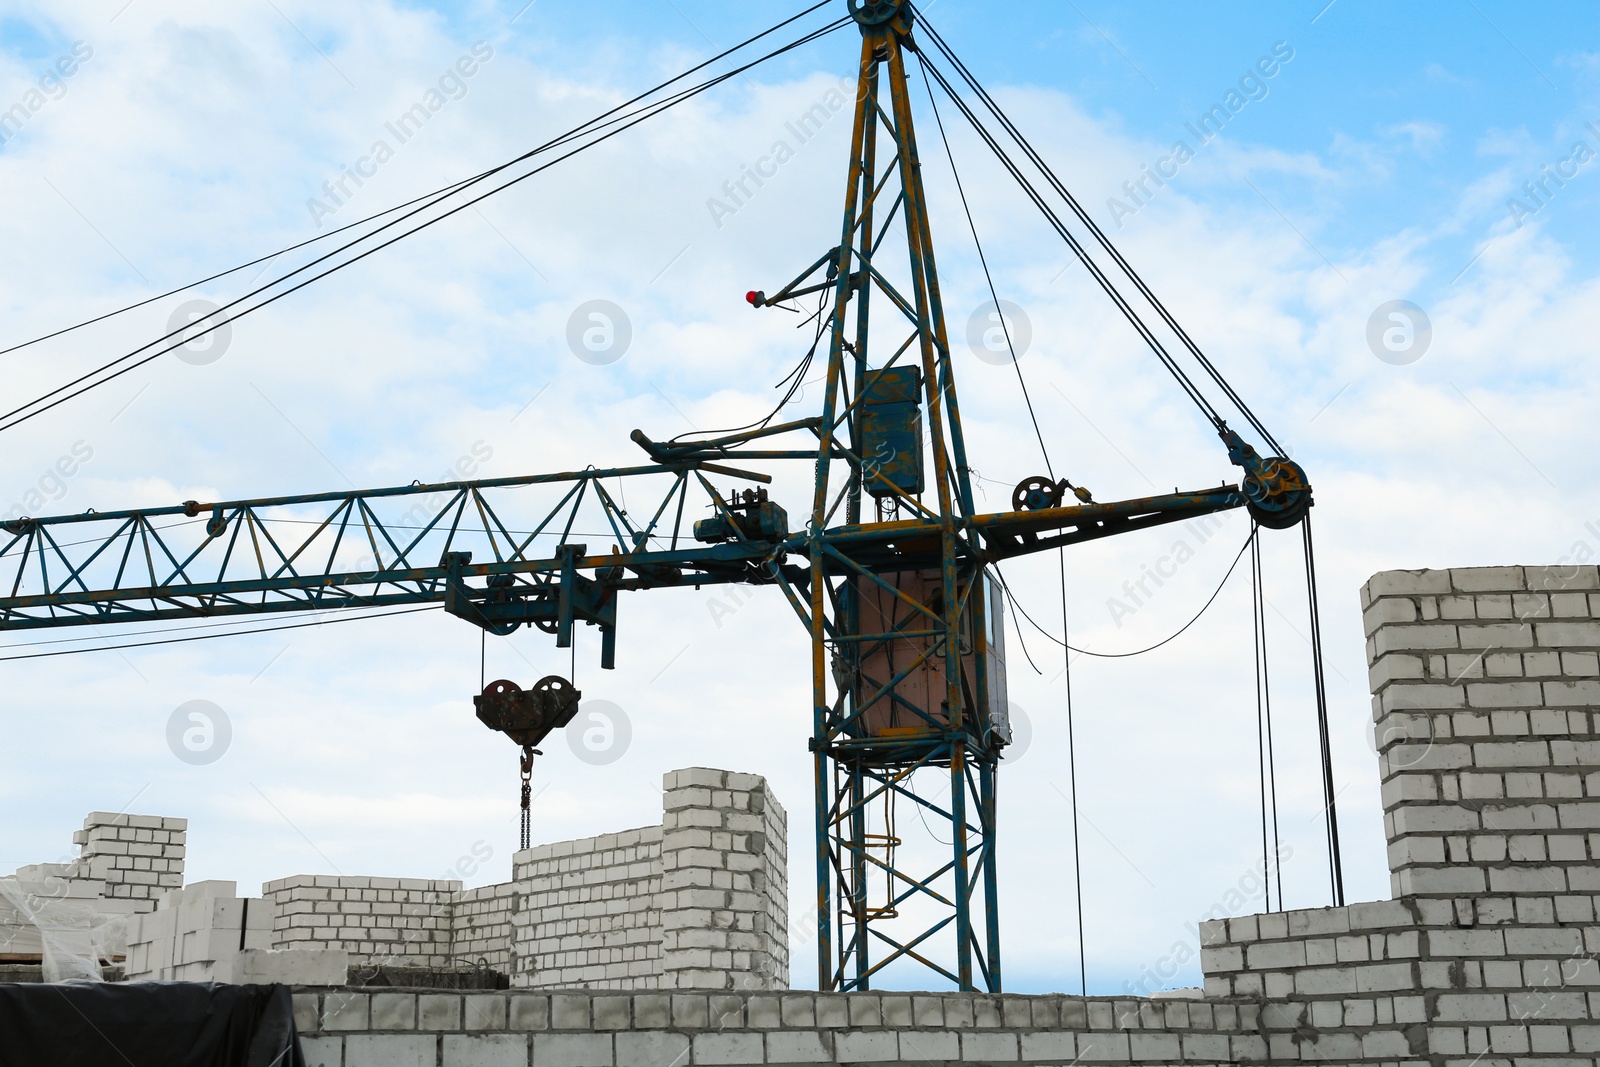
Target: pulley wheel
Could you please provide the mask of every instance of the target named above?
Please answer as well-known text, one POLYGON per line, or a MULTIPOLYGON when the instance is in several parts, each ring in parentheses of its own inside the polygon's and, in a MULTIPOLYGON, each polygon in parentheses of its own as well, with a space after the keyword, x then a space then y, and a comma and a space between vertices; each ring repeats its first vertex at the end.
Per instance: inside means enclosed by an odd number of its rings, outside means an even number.
POLYGON ((1247 499, 1247 510, 1258 524, 1269 529, 1288 529, 1299 523, 1312 507, 1312 492, 1303 470, 1297 463, 1285 457, 1274 457, 1264 461, 1261 468, 1263 476, 1249 475, 1243 481, 1242 488, 1247 499))
POLYGON ((899 15, 903 6, 903 0, 849 0, 850 13, 857 22, 863 25, 874 26, 888 23, 899 15))
POLYGON ((1033 511, 1060 506, 1064 488, 1046 477, 1034 476, 1024 480, 1015 487, 1012 499, 1013 510, 1025 510, 1033 511))

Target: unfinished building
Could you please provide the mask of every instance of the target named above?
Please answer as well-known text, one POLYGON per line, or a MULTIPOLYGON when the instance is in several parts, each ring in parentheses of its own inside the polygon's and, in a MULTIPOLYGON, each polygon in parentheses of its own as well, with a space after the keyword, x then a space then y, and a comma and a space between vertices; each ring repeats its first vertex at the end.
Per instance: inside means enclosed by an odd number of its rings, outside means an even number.
POLYGON ((895 992, 824 994, 788 989, 784 905, 784 815, 759 777, 696 769, 668 775, 663 825, 519 852, 513 882, 464 893, 456 882, 300 877, 269 883, 262 898, 242 902, 212 883, 154 899, 181 869, 182 823, 94 817, 80 836, 87 868, 104 890, 64 898, 133 913, 129 974, 261 974, 285 960, 342 960, 358 969, 296 984, 295 1011, 309 1063, 323 1067, 515 1065, 519 1067, 675 1067, 682 1064, 890 1063, 1190 1064, 1195 1063, 1450 1064, 1597 1063, 1600 1046, 1600 575, 1595 568, 1505 568, 1379 573, 1361 590, 1394 900, 1213 920, 1202 925, 1204 989, 1150 998, 895 992), (393 957, 432 964, 476 952, 508 972, 511 989, 431 990, 363 987, 360 967, 393 957), (150 866, 115 859, 123 841, 150 866))

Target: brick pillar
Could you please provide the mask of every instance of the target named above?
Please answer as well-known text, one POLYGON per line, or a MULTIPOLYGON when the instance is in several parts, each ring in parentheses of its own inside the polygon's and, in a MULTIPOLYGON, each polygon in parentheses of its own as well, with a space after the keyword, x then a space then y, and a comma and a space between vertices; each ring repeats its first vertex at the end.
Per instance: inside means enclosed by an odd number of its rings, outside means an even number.
POLYGON ((761 776, 693 767, 665 774, 661 858, 662 988, 726 990, 788 988, 786 815, 761 776))
POLYGON ((85 819, 83 829, 74 833, 73 842, 81 847, 80 865, 85 865, 91 877, 105 880, 104 894, 107 899, 130 899, 138 912, 154 911, 157 899, 166 891, 183 887, 187 821, 181 818, 92 812, 85 819))
POLYGON ((1591 567, 1508 567, 1386 572, 1373 576, 1362 591, 1392 886, 1395 895, 1444 896, 1586 893, 1600 892, 1600 869, 1589 855, 1600 855, 1600 777, 1586 772, 1600 765, 1600 658, 1600 575, 1591 567))

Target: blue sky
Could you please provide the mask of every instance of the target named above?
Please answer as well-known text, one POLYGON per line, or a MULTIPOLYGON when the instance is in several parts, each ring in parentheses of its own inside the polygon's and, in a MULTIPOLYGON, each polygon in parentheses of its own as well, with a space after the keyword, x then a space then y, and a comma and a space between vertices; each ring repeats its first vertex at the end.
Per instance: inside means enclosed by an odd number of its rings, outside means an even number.
MULTIPOLYGON (((1052 87, 1073 95, 1088 112, 1141 139, 1163 146, 1220 98, 1277 41, 1289 42, 1296 57, 1270 84, 1270 103, 1249 108, 1233 135, 1252 146, 1322 158, 1341 180, 1327 185, 1285 178, 1258 183, 1291 218, 1315 218, 1343 206, 1340 225, 1309 235, 1333 257, 1407 228, 1451 227, 1438 241, 1438 285, 1445 285, 1507 217, 1504 198, 1546 164, 1565 157, 1586 123, 1600 121, 1599 77, 1586 42, 1600 27, 1600 13, 1582 3, 1525 4, 1484 2, 1229 4, 1015 3, 1002 8, 959 0, 941 0, 927 14, 983 79, 1052 87), (1463 187, 1503 171, 1506 178, 1475 214, 1458 216, 1452 202, 1463 187)), ((774 7, 688 2, 630 7, 621 29, 581 8, 539 0, 518 19, 517 40, 525 36, 544 59, 572 70, 667 41, 692 53, 731 42, 763 26, 774 7)), ((1565 223, 1579 238, 1592 235, 1594 189, 1560 197, 1565 223)), ((492 31, 509 4, 487 12, 468 4, 450 14, 466 33, 492 31)), ((1250 208, 1268 210, 1247 185, 1229 190, 1250 208)))
MULTIPOLYGON (((1382 568, 1553 561, 1597 549, 1593 357, 1600 275, 1594 239, 1600 160, 1577 162, 1574 145, 1600 146, 1600 72, 1593 5, 1507 3, 1146 5, 935 2, 928 14, 1313 478, 1350 898, 1388 895, 1356 589, 1382 568), (1273 49, 1287 55, 1213 140, 1124 218, 1109 206, 1273 49), (1432 319, 1432 347, 1411 364, 1381 362, 1366 338, 1376 308, 1410 300, 1432 319), (1529 204, 1522 186, 1566 162, 1571 176, 1529 204)), ((56 512, 411 482, 488 449, 487 476, 635 460, 631 428, 662 435, 750 421, 798 356, 789 326, 742 304, 747 288, 775 288, 835 241, 848 129, 837 117, 734 216, 718 220, 707 204, 854 65, 856 42, 842 32, 242 322, 216 363, 161 362, 0 437, 0 501, 23 501, 42 484, 56 512), (635 326, 627 358, 602 368, 575 360, 563 337, 573 309, 597 297, 621 304, 635 326), (93 454, 59 487, 47 471, 81 444, 93 454)), ((176 0, 8 0, 0 6, 0 110, 20 101, 79 40, 94 53, 0 148, 1 348, 317 234, 313 201, 476 42, 494 50, 462 92, 333 214, 338 224, 498 163, 791 12, 779 5, 672 2, 417 5, 289 2, 197 10, 176 0)), ((0 869, 59 856, 85 811, 123 808, 192 818, 190 875, 255 883, 296 873, 430 874, 491 843, 479 883, 504 879, 516 830, 514 757, 470 719, 478 637, 454 620, 426 617, 159 649, 0 664, 10 743, 0 755, 0 869), (234 746, 213 766, 181 764, 165 746, 168 716, 190 699, 213 700, 234 720, 234 746)), ((1241 885, 1258 854, 1246 586, 1233 581, 1203 625, 1149 658, 1076 663, 1090 989, 1120 992, 1187 942, 1186 926, 1241 885)), ((635 747, 606 768, 548 758, 535 831, 546 841, 655 821, 661 772, 698 763, 768 774, 791 815, 795 920, 810 894, 805 641, 777 597, 754 598, 730 620, 702 593, 629 601, 619 671, 603 675, 580 647, 579 687, 629 711, 635 747)), ((1053 457, 1104 499, 1231 477, 1216 441, 969 134, 951 130, 999 292, 1029 315, 1035 340, 1023 363, 1053 457)), ((1013 666, 1012 693, 1035 727, 1033 746, 1005 772, 1002 850, 1010 989, 1076 989, 1076 932, 1057 891, 1071 875, 1062 797, 1066 753, 1059 674, 1013 666)), ((1072 632, 1098 651, 1143 647, 1180 627, 1216 586, 1246 532, 1236 517, 1219 532, 1161 531, 1086 546, 1071 557, 1072 632), (1128 619, 1111 602, 1182 539, 1195 559, 1128 619)), ((1326 902, 1295 546, 1281 537, 1267 545, 1274 648, 1280 649, 1287 903, 1326 902)), ((1040 466, 1012 373, 962 352, 963 413, 988 504, 1040 466)), ((0 357, 11 389, 31 395, 164 330, 172 300, 46 347, 0 357)), ((957 336, 987 296, 943 156, 920 118, 941 265, 957 336)), ((490 644, 490 673, 565 669, 540 634, 490 644)), ((1050 615, 1054 569, 1018 563, 1014 579, 1050 615)), ((803 501, 805 474, 789 473, 774 491, 803 501)), ((231 279, 190 294, 221 301, 240 289, 231 279)), ((795 945, 795 983, 812 979, 806 945, 795 945)), ((1159 983, 1196 984, 1193 960, 1159 983)))

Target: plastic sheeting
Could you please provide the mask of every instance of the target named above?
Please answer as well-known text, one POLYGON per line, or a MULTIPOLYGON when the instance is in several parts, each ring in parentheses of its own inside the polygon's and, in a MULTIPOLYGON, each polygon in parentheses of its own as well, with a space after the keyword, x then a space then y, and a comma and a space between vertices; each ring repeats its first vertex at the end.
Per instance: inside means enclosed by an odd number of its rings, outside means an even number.
POLYGON ((111 957, 115 944, 118 929, 125 947, 125 924, 100 915, 90 902, 65 896, 66 879, 27 880, 0 877, 0 899, 10 910, 12 923, 26 922, 37 930, 43 959, 43 975, 46 982, 83 981, 103 981, 99 959, 111 957), (97 937, 96 928, 104 928, 97 937))
POLYGON ((194 983, 139 983, 0 985, 0 1067, 103 1067, 114 1064, 160 1067, 307 1067, 295 1032, 291 994, 287 986, 242 986, 194 983))

